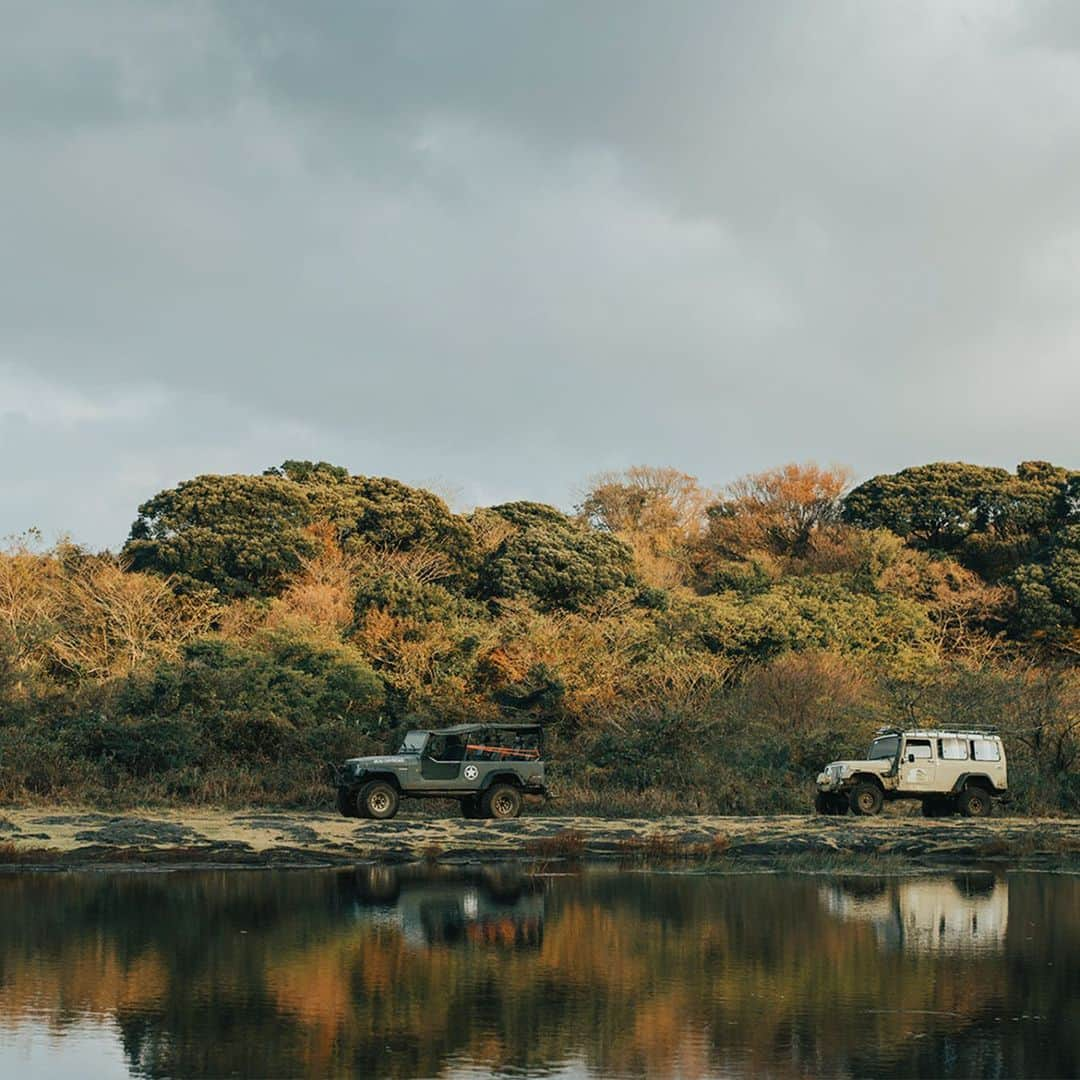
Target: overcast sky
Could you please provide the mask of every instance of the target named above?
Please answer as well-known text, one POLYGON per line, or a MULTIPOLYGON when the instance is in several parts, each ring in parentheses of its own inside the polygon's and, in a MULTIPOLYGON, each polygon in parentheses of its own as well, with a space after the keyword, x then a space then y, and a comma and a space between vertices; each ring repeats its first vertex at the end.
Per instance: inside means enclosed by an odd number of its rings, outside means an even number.
POLYGON ((860 476, 939 459, 1009 465, 1034 457, 1080 466, 1080 4, 912 2, 435 2, 196 2, 0 0, 0 447, 5 463, 0 535, 35 526, 98 546, 120 546, 141 500, 198 472, 259 471, 288 457, 309 457, 440 489, 459 508, 523 497, 572 506, 590 473, 635 464, 674 465, 712 484, 791 459, 849 463, 860 476))

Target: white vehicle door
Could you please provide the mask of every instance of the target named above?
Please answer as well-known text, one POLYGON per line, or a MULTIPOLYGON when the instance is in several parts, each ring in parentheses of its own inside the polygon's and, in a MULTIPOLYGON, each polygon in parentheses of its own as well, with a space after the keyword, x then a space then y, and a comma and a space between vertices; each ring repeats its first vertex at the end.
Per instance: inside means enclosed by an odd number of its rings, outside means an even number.
POLYGON ((902 751, 900 763, 900 791, 927 792, 938 790, 936 781, 937 761, 933 744, 929 738, 908 738, 902 751))

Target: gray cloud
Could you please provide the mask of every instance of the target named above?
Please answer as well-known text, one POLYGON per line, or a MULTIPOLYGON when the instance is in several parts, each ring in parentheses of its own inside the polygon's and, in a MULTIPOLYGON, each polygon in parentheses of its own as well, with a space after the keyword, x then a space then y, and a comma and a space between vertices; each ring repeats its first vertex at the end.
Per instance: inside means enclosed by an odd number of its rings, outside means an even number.
POLYGON ((116 546, 142 498, 195 472, 257 469, 288 456, 312 456, 457 491, 463 504, 526 496, 569 504, 589 472, 638 462, 673 463, 713 483, 787 459, 843 460, 865 473, 946 457, 1001 463, 1042 456, 1077 466, 1080 338, 1080 35, 1073 5, 592 3, 202 3, 72 2, 4 7, 0 74, 0 447, 21 466, 0 503, 0 534, 33 525, 116 546))

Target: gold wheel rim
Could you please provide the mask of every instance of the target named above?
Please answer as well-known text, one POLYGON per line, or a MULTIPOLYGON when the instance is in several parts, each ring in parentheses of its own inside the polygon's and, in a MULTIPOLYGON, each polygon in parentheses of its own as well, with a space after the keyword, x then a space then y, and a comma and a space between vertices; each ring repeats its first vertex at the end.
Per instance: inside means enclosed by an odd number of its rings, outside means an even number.
POLYGON ((379 791, 372 794, 369 800, 369 806, 373 813, 384 813, 389 809, 390 803, 390 799, 388 793, 379 791))
POLYGON ((512 797, 503 793, 497 797, 493 803, 493 809, 498 816, 503 817, 507 817, 512 815, 514 808, 514 801, 512 797))

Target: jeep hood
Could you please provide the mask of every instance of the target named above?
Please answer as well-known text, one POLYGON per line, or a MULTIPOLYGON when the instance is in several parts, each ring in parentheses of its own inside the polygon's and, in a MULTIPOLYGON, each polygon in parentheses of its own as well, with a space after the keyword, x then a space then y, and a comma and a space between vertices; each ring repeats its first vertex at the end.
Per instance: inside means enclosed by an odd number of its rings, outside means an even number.
POLYGON ((851 760, 842 760, 831 762, 826 766, 824 771, 842 769, 847 774, 855 772, 875 772, 883 776, 893 768, 893 759, 882 759, 866 760, 853 759, 851 760))
POLYGON ((380 755, 349 758, 343 763, 348 766, 359 765, 366 767, 371 766, 392 766, 406 764, 417 755, 397 754, 391 755, 380 755))

